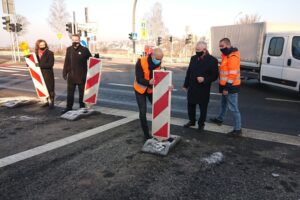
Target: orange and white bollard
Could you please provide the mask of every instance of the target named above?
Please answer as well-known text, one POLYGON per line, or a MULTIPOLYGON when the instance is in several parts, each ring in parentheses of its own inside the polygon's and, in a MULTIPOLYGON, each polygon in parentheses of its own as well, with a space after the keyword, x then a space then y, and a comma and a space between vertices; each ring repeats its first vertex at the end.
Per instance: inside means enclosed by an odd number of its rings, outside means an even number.
POLYGON ((86 81, 84 93, 84 102, 89 105, 93 105, 97 103, 98 94, 101 77, 102 63, 102 62, 100 59, 91 57, 88 62, 88 68, 86 81))
POLYGON ((180 140, 182 137, 174 135, 170 135, 171 110, 171 94, 170 87, 172 84, 172 72, 170 71, 158 70, 154 70, 153 73, 154 82, 153 89, 153 94, 152 117, 152 134, 153 138, 146 141, 142 149, 143 152, 156 154, 166 156, 171 148, 172 149, 180 140))
POLYGON ((29 71, 36 91, 39 98, 44 98, 44 99, 49 97, 49 93, 46 86, 40 67, 37 67, 38 61, 35 53, 30 53, 26 58, 25 56, 25 60, 28 66, 29 71))

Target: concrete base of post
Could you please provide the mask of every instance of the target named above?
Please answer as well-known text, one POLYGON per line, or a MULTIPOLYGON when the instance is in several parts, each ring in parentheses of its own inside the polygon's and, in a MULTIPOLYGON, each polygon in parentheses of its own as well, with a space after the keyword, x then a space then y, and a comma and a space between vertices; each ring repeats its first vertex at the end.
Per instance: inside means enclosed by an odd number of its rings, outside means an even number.
POLYGON ((19 97, 15 97, 13 98, 1 98, 0 101, 0 106, 4 107, 13 108, 20 107, 22 106, 35 104, 39 102, 40 102, 40 100, 35 98, 30 98, 26 97, 28 98, 19 97))
POLYGON ((142 152, 154 154, 165 156, 167 156, 170 150, 174 148, 176 145, 181 139, 181 137, 176 135, 171 135, 169 139, 165 141, 159 141, 156 139, 155 138, 149 139, 146 141, 142 149, 142 152))
POLYGON ((61 116, 62 119, 66 119, 72 121, 78 120, 78 119, 92 115, 98 112, 93 109, 83 108, 76 110, 72 110, 67 112, 62 115, 61 116))

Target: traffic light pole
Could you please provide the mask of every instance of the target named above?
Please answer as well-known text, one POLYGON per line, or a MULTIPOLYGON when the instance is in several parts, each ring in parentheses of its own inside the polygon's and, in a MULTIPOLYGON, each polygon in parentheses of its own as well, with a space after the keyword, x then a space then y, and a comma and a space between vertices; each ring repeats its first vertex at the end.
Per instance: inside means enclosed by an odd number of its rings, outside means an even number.
MULTIPOLYGON (((135 28, 136 22, 135 17, 136 19, 135 15, 136 17, 136 10, 137 0, 134 0, 133 10, 132 21, 132 32, 135 33, 135 28)), ((136 48, 136 44, 135 40, 131 40, 133 41, 133 50, 134 58, 133 63, 135 60, 136 48)))

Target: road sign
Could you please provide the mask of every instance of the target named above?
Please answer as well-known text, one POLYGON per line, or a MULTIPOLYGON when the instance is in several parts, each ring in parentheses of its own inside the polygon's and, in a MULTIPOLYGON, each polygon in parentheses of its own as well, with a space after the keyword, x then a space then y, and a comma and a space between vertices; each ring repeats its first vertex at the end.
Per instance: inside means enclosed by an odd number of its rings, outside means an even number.
POLYGON ((96 33, 98 28, 98 27, 97 23, 94 23, 91 22, 87 23, 80 23, 77 25, 78 29, 83 30, 89 32, 91 32, 96 33))
POLYGON ((171 92, 169 89, 172 83, 172 71, 154 70, 153 73, 154 82, 153 89, 153 95, 152 118, 152 136, 157 139, 160 140, 165 140, 169 139, 170 135, 170 126, 171 104, 171 92))
POLYGON ((147 40, 148 39, 148 35, 147 22, 146 20, 142 20, 141 23, 140 31, 140 35, 142 40, 147 40))
POLYGON ((62 39, 62 34, 60 33, 56 35, 58 36, 57 37, 59 40, 62 39))
POLYGON ((138 34, 135 32, 133 32, 132 35, 132 40, 137 40, 138 34))
POLYGON ((14 15, 15 13, 15 9, 14 0, 2 0, 3 15, 4 14, 9 14, 14 15))
POLYGON ((80 44, 85 47, 88 48, 88 44, 87 39, 86 37, 81 37, 81 39, 80 44))

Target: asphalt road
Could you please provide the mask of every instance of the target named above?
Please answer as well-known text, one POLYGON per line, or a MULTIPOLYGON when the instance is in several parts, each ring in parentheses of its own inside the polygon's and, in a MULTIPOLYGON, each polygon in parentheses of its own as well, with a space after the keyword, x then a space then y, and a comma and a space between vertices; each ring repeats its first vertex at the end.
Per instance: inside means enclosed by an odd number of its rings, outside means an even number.
MULTIPOLYGON (((243 82, 239 99, 240 109, 242 117, 242 126, 245 128, 287 134, 296 136, 300 134, 299 118, 300 108, 300 94, 296 92, 259 84, 256 80, 243 82)), ((137 107, 133 90, 132 85, 134 78, 134 64, 121 64, 123 63, 111 61, 104 61, 101 83, 98 99, 98 105, 103 106, 137 111, 137 107)), ((26 67, 0 64, 0 87, 5 88, 16 89, 34 92, 33 85, 31 81, 26 67)), ((173 83, 175 90, 172 95, 172 116, 183 118, 187 118, 186 99, 186 94, 181 88, 185 76, 186 66, 174 66, 168 65, 167 68, 173 72, 173 83)), ((65 101, 66 97, 66 83, 62 78, 61 74, 62 62, 56 63, 55 73, 57 101, 65 101)), ((208 118, 216 116, 219 112, 221 96, 218 93, 218 85, 216 81, 212 87, 208 114, 208 118)), ((232 117, 229 112, 224 124, 233 125, 232 117)), ((150 112, 150 105, 148 109, 150 112)))

